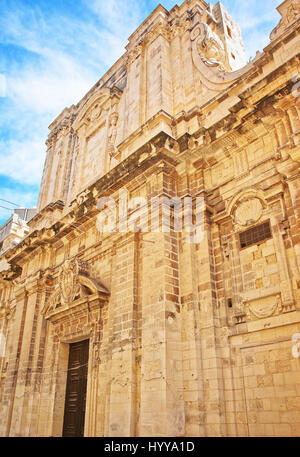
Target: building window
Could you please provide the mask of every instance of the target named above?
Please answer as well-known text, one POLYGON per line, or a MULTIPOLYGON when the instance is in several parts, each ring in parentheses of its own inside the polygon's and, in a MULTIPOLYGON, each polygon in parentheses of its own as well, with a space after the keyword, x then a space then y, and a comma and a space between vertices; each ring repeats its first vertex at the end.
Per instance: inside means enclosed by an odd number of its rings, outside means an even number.
POLYGON ((229 26, 227 26, 227 33, 230 38, 232 38, 232 34, 231 30, 229 26))
POLYGON ((270 222, 269 221, 260 225, 250 229, 244 232, 240 233, 240 246, 242 249, 265 241, 266 240, 272 238, 271 230, 270 226, 270 222))

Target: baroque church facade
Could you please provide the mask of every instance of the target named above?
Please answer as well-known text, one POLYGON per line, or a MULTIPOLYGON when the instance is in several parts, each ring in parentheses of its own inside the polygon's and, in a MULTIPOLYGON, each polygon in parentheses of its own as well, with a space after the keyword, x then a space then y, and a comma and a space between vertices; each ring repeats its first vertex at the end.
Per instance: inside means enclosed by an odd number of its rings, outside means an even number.
POLYGON ((124 54, 78 104, 65 109, 51 124, 36 216, 28 222, 29 232, 19 243, 0 252, 0 332, 6 343, 0 358, 0 436, 300 436, 300 426, 300 130, 299 0, 286 0, 277 8, 281 18, 265 49, 247 63, 239 27, 220 3, 213 6, 202 0, 188 0, 168 11, 159 5, 130 37, 124 54), (189 198, 192 221, 198 218, 196 200, 202 201, 202 235, 191 240, 187 230, 176 230, 177 209, 167 201, 189 198), (161 199, 158 230, 149 230, 147 202, 154 198, 161 199), (99 230, 112 218, 105 201, 114 201, 119 220, 107 231, 99 230), (164 213, 170 210, 169 230, 161 230, 164 213))

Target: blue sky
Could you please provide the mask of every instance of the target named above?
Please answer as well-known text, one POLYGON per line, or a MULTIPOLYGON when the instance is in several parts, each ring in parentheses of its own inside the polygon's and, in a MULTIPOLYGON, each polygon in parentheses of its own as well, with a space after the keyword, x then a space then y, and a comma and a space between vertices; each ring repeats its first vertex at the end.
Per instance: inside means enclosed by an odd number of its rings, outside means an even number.
MULTIPOLYGON (((48 126, 52 121, 65 107, 77 102, 105 72, 123 53, 129 36, 157 5, 158 1, 132 0, 0 0, 0 198, 24 206, 36 206, 46 148, 45 143, 48 133, 48 126)), ((252 57, 269 42, 269 34, 280 19, 276 9, 280 1, 268 0, 223 0, 222 2, 241 27, 248 57, 252 57)), ((11 211, 0 207, 0 225, 10 216, 11 211)), ((181 1, 162 0, 162 5, 169 9, 181 1)), ((10 204, 0 201, 0 205, 12 208, 10 204)))

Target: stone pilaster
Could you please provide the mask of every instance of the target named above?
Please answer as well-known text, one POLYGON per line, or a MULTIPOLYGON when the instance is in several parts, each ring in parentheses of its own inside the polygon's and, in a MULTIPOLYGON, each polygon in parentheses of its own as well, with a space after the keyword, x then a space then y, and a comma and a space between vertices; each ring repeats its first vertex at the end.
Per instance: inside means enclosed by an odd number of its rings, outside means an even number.
POLYGON ((39 310, 40 298, 41 292, 38 278, 26 284, 26 301, 26 313, 24 321, 24 330, 22 344, 20 348, 18 373, 17 375, 15 391, 15 397, 11 421, 10 434, 12 436, 29 436, 30 425, 28 421, 28 415, 27 411, 30 394, 33 390, 32 379, 32 372, 33 366, 32 362, 35 342, 37 319, 37 314, 39 310))
POLYGON ((134 234, 128 239, 118 242, 115 247, 116 251, 114 258, 114 269, 111 300, 109 306, 109 313, 112 326, 111 339, 111 381, 109 393, 109 411, 107 411, 108 425, 108 430, 106 430, 106 436, 135 436, 137 402, 136 393, 136 347, 137 323, 136 318, 137 296, 137 252, 138 246, 134 234))
POLYGON ((0 424, 1 424, 0 429, 1 436, 10 436, 12 417, 15 399, 17 378, 18 377, 19 363, 23 337, 24 333, 24 325, 27 307, 27 293, 24 286, 20 286, 15 292, 16 304, 16 309, 12 332, 14 335, 14 341, 12 342, 12 346, 9 350, 7 370, 3 391, 1 407, 0 424))
POLYGON ((181 323, 179 288, 178 261, 178 235, 172 231, 168 233, 151 233, 143 235, 142 264, 141 282, 143 286, 141 295, 142 299, 142 350, 140 432, 141 436, 183 436, 185 432, 182 361, 181 323))

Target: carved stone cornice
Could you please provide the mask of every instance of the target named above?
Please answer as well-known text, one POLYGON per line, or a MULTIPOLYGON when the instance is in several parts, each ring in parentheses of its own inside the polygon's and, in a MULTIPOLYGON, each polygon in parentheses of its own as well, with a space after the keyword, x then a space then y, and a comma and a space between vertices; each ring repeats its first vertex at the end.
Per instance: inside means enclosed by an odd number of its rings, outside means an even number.
POLYGON ((51 214, 56 211, 62 212, 63 208, 64 208, 65 204, 63 201, 59 200, 58 201, 50 203, 46 206, 40 211, 27 223, 30 228, 35 227, 41 219, 50 213, 51 214))
POLYGON ((75 113, 70 112, 67 108, 62 114, 60 120, 59 118, 57 122, 52 123, 53 128, 51 130, 48 136, 46 143, 47 147, 50 147, 57 138, 62 135, 66 135, 72 131, 72 125, 75 118, 75 113))
MULTIPOLYGON (((300 145, 297 147, 292 148, 289 150, 289 154, 292 160, 297 163, 300 164, 300 145)), ((299 168, 299 165, 298 166, 299 168)))
POLYGON ((132 49, 133 50, 128 51, 126 62, 126 65, 127 69, 130 67, 133 62, 141 56, 143 50, 143 46, 144 45, 140 44, 136 46, 132 49))
POLYGON ((25 286, 24 281, 20 284, 18 284, 14 291, 14 293, 17 303, 22 301, 25 300, 25 299, 27 295, 27 291, 25 286))
POLYGON ((42 271, 39 271, 38 273, 31 277, 27 278, 24 285, 28 296, 39 293, 40 292, 44 290, 45 286, 45 279, 42 271))
POLYGON ((171 137, 162 131, 134 153, 129 156, 113 169, 86 189, 86 195, 81 204, 75 204, 71 211, 49 228, 45 228, 33 231, 23 240, 19 244, 8 251, 5 256, 8 261, 15 265, 18 262, 25 256, 41 246, 53 243, 74 230, 79 225, 99 213, 96 204, 98 195, 102 195, 106 192, 113 192, 124 185, 135 177, 142 173, 151 166, 161 161, 177 166, 180 161, 176 159, 177 149, 177 142, 171 137))
POLYGON ((300 148, 298 148, 298 155, 296 152, 295 156, 296 160, 291 159, 293 155, 290 150, 289 153, 284 156, 284 157, 282 161, 282 156, 277 150, 276 155, 276 159, 275 166, 279 174, 283 176, 287 179, 291 179, 298 175, 300 170, 300 148))
POLYGON ((17 264, 13 262, 9 263, 9 269, 5 270, 0 272, 0 280, 5 281, 12 281, 19 277, 20 276, 22 272, 22 268, 17 264))

